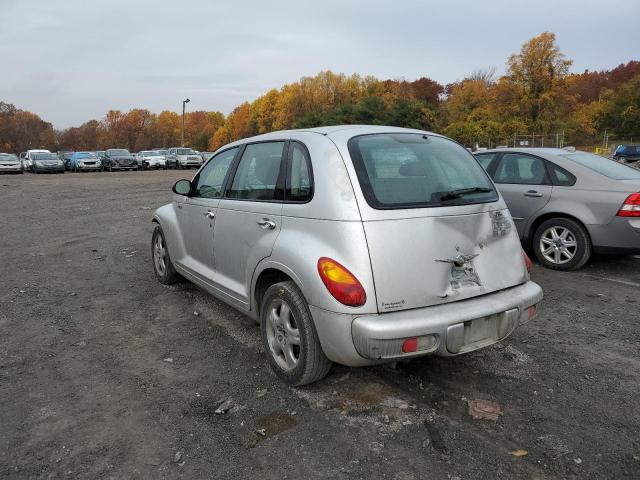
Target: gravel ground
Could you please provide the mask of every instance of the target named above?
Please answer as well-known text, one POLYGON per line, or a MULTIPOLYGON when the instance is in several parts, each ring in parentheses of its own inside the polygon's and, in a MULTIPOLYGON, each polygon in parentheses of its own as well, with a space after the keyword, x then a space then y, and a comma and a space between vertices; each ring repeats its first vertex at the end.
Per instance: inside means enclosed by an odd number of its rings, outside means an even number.
POLYGON ((149 258, 152 210, 171 199, 171 184, 186 173, 161 171, 103 174, 17 175, 0 178, 0 478, 306 478, 465 479, 640 478, 640 259, 632 257, 598 258, 580 272, 560 273, 534 267, 533 278, 543 286, 546 296, 537 319, 519 330, 504 343, 456 358, 424 358, 405 365, 358 369, 336 366, 325 381, 300 389, 286 387, 270 372, 255 323, 189 284, 168 289, 156 283, 149 258), (495 402, 501 410, 497 420, 473 419, 468 404, 476 399, 495 402), (218 404, 229 398, 229 411, 217 415, 218 404))

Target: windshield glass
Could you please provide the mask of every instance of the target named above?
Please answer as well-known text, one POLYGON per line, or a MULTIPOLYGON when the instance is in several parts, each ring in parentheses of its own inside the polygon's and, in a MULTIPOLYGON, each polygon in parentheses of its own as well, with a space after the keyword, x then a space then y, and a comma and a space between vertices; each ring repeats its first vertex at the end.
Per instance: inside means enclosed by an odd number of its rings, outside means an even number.
POLYGON ((11 154, 0 154, 0 161, 17 161, 18 159, 19 158, 15 155, 11 154))
POLYGON ((161 155, 158 151, 143 151, 142 154, 143 157, 162 156, 161 155))
POLYGON ((97 158, 95 154, 92 152, 81 152, 76 154, 76 157, 81 159, 86 158, 96 159, 97 158))
POLYGON ((128 150, 124 149, 113 149, 108 151, 111 156, 129 156, 130 154, 128 150))
POLYGON ((577 152, 572 154, 560 155, 566 158, 572 160, 581 165, 610 178, 618 180, 633 179, 640 179, 640 171, 634 169, 630 167, 601 156, 584 152, 577 152))
POLYGON ((55 154, 49 153, 33 153, 32 156, 33 160, 59 160, 57 156, 55 154))
POLYGON ((188 148, 179 148, 181 149, 177 149, 177 155, 194 155, 196 154, 192 149, 188 148))
POLYGON ((352 138, 348 145, 365 198, 372 207, 380 209, 444 206, 495 201, 498 197, 485 171, 468 151, 451 140, 434 136, 401 133, 366 135, 352 138))
POLYGON ((168 151, 166 150, 158 150, 157 153, 158 151, 160 155, 166 155, 168 151))

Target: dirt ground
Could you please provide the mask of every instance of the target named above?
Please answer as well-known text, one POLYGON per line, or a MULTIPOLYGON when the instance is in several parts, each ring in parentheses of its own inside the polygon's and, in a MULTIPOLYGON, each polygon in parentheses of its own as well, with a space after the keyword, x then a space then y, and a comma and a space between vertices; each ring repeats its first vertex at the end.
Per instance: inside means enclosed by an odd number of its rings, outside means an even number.
POLYGON ((538 318, 520 329, 504 343, 453 359, 424 358, 405 365, 355 369, 336 366, 325 381, 301 389, 288 388, 271 373, 259 341, 259 330, 253 322, 189 284, 167 289, 155 281, 150 260, 151 217, 154 209, 171 199, 171 185, 184 171, 0 176, 0 478, 128 478, 401 479, 640 479, 640 259, 632 257, 598 258, 580 272, 560 273, 534 267, 533 279, 542 285, 546 296, 538 318), (489 400, 500 405, 498 420, 473 419, 468 404, 475 400, 489 400), (230 410, 216 414, 220 402, 229 399, 230 410))

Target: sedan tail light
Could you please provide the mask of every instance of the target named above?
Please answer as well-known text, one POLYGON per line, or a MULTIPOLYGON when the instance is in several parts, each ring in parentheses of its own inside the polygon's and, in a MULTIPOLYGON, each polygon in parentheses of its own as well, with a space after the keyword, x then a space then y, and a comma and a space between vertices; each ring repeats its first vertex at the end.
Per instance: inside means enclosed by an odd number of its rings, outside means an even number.
POLYGON ((640 217, 640 193, 634 193, 629 195, 618 212, 616 216, 625 217, 640 217))
POLYGON ((523 258, 526 268, 527 272, 530 273, 532 268, 532 261, 524 250, 522 250, 522 254, 523 258))
POLYGON ((333 297, 342 304, 349 306, 355 307, 364 305, 366 301, 366 292, 355 276, 346 268, 336 261, 326 257, 321 257, 318 261, 317 266, 319 274, 324 284, 333 297))

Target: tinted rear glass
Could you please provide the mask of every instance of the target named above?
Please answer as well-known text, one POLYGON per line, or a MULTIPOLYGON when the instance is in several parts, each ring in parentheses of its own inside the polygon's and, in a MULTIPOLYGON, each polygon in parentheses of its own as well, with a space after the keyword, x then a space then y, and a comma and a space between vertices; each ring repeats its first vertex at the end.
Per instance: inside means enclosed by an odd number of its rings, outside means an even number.
POLYGON ((485 171, 466 149, 452 141, 441 137, 418 134, 385 134, 365 135, 352 138, 348 144, 361 187, 368 203, 374 208, 383 209, 445 206, 495 201, 498 197, 485 171))
POLYGON ((567 154, 562 156, 601 174, 610 178, 618 180, 631 179, 640 179, 640 171, 639 171, 610 159, 593 154, 584 152, 575 152, 577 153, 567 154))

